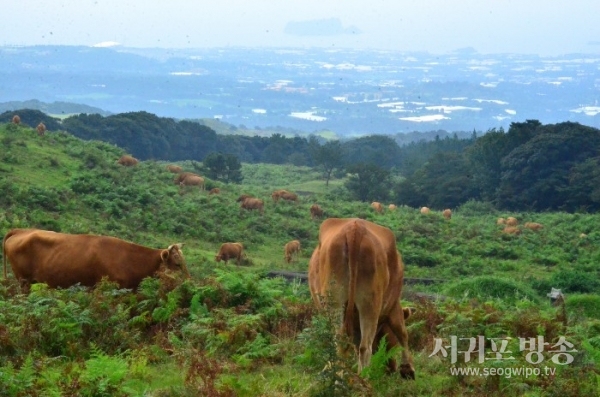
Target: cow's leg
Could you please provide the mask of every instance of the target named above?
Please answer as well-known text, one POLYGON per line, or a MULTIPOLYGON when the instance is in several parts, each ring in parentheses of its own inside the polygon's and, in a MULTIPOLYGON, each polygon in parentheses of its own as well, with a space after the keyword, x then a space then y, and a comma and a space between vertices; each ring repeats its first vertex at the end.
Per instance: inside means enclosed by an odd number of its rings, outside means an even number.
POLYGON ((377 332, 378 318, 381 311, 381 298, 373 295, 369 297, 365 297, 361 299, 357 299, 356 303, 358 308, 360 323, 361 337, 359 349, 359 364, 358 373, 362 372, 362 369, 369 365, 372 354, 372 348, 377 332))
POLYGON ((402 352, 402 363, 400 369, 401 377, 409 379, 415 379, 415 372, 412 357, 409 350, 408 343, 408 335, 404 320, 404 313, 399 304, 395 304, 388 317, 388 322, 390 329, 396 337, 403 349, 402 352))
MULTIPOLYGON (((379 344, 384 337, 387 343, 387 351, 389 351, 400 344, 387 322, 380 325, 376 338, 373 344, 373 350, 375 351, 379 348, 379 344)), ((388 373, 395 373, 397 370, 397 364, 395 358, 391 357, 386 364, 388 373)))

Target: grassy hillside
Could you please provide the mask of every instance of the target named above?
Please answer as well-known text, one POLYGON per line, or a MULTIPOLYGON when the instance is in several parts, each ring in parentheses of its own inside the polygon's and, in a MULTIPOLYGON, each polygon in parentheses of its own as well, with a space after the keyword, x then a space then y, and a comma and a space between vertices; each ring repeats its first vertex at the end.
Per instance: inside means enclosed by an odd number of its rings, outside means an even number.
MULTIPOLYGON (((121 395, 125 396, 258 395, 383 395, 475 395, 530 396, 595 394, 599 383, 600 332, 600 251, 599 214, 499 213, 484 203, 470 202, 455 210, 451 221, 436 213, 423 217, 416 208, 403 207, 377 215, 366 203, 347 201, 341 180, 333 181, 327 189, 318 174, 307 168, 258 164, 243 166, 244 183, 236 186, 209 180, 209 186, 218 186, 223 193, 211 196, 196 189, 179 189, 163 162, 145 161, 130 169, 115 164, 123 150, 105 143, 79 140, 65 133, 51 133, 39 138, 33 129, 0 124, 0 232, 16 227, 35 227, 70 233, 92 233, 110 235, 157 248, 181 241, 193 279, 181 283, 164 277, 146 281, 134 295, 106 283, 90 292, 82 289, 50 290, 38 286, 28 295, 21 295, 12 274, 0 284, 0 395, 121 395), (436 284, 405 286, 405 302, 418 310, 408 322, 411 345, 418 379, 410 383, 384 374, 381 365, 362 378, 353 376, 352 360, 340 359, 331 348, 335 332, 331 317, 314 314, 306 285, 260 278, 264 270, 279 269, 305 271, 317 238, 320 221, 310 219, 309 206, 319 202, 329 217, 361 217, 393 229, 406 266, 406 277, 435 279, 436 284), (472 368, 513 366, 536 369, 519 350, 518 338, 542 335, 554 344, 561 334, 577 348, 576 360, 570 365, 554 365, 548 354, 543 364, 558 370, 556 377, 452 376, 448 359, 431 356, 437 337, 447 341, 452 334, 466 339, 480 335, 490 338, 510 337, 516 362, 471 363, 472 368), (243 267, 215 263, 214 257, 221 242, 242 241, 249 255, 243 267), (520 235, 505 235, 495 221, 498 217, 515 216, 521 224, 532 220, 545 226, 539 233, 523 228, 520 235), (265 200, 265 215, 240 210, 236 197, 247 192, 265 200), (291 239, 300 239, 303 250, 298 261, 288 265, 283 260, 283 245, 291 239), (545 295, 555 286, 567 293, 566 314, 550 305, 545 295), (300 193, 300 203, 272 202, 270 192, 281 187, 300 193), (442 294, 446 300, 425 300, 414 293, 442 294)), ((192 162, 180 162, 184 169, 193 171, 192 162)))

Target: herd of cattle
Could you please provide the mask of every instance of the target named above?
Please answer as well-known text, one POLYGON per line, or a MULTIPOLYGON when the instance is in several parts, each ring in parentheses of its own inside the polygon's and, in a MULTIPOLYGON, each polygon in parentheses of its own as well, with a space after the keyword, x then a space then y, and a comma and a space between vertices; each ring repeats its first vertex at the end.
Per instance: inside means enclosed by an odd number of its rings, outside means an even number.
MULTIPOLYGON (((332 307, 342 312, 342 330, 353 343, 358 353, 358 371, 370 364, 373 351, 377 349, 380 341, 386 337, 388 350, 400 345, 403 349, 399 373, 405 378, 414 379, 415 371, 408 345, 408 337, 405 321, 412 313, 411 309, 402 307, 400 301, 404 277, 404 267, 401 255, 397 248, 394 234, 390 229, 360 218, 329 218, 320 223, 318 243, 310 257, 308 275, 311 296, 317 308, 332 307)), ((25 285, 35 282, 43 282, 54 288, 77 285, 93 286, 105 276, 123 288, 135 289, 144 278, 169 270, 182 272, 186 277, 190 276, 182 251, 183 243, 172 244, 163 249, 154 249, 113 237, 81 234, 77 235, 34 229, 12 229, 3 238, 4 277, 7 278, 7 262, 9 262, 15 278, 25 285)), ((240 265, 245 254, 243 244, 236 242, 229 242, 221 245, 215 258, 216 262, 234 260, 240 265)), ((197 186, 204 191, 204 177, 184 171, 179 166, 169 165, 166 169, 176 174, 174 182, 182 186, 197 186)), ((242 194, 237 200, 242 209, 264 211, 264 200, 242 194)), ((289 263, 300 254, 301 245, 299 240, 293 240, 284 245, 284 260, 289 263)), ((298 202, 298 195, 285 190, 275 190, 271 196, 275 204, 280 200, 298 202)), ((504 233, 517 233, 518 223, 514 217, 498 219, 497 223, 505 226, 504 233)), ((311 219, 323 217, 325 211, 314 203, 310 209, 311 219)), ((123 156, 116 162, 125 166, 137 165, 138 160, 130 156, 123 156)), ((537 231, 543 228, 541 224, 528 222, 524 227, 537 231)), ((374 202, 370 205, 378 214, 383 211, 382 203, 374 202)), ((391 371, 397 371, 396 360, 390 360, 387 365, 391 371)), ((449 208, 442 212, 443 218, 451 219, 452 213, 449 208)), ((430 209, 424 206, 420 211, 424 216, 430 214, 430 209)), ((388 210, 393 211, 397 208, 391 203, 388 210)))

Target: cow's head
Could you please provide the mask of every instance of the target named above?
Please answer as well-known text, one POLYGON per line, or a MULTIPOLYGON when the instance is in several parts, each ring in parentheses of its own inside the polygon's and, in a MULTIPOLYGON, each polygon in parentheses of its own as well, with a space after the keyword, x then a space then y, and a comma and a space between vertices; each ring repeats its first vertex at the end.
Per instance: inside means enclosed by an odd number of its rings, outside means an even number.
POLYGON ((189 271, 188 271, 184 256, 181 250, 184 244, 181 243, 171 245, 166 249, 161 252, 161 258, 163 263, 168 269, 173 270, 179 270, 183 271, 188 278, 190 277, 189 271))
POLYGON ((220 254, 216 255, 215 260, 216 262, 220 262, 222 260, 222 256, 223 255, 220 254))

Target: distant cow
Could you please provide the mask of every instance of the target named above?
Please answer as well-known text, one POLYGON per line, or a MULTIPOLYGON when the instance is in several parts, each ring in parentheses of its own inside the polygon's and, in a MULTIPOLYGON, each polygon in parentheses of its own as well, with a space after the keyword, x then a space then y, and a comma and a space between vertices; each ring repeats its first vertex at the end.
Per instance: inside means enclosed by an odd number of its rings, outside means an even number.
POLYGON ((381 203, 377 202, 373 202, 372 201, 371 206, 377 213, 382 213, 383 211, 383 205, 381 203))
POLYGON ((244 251, 244 247, 241 243, 235 242, 237 243, 223 243, 220 248, 218 253, 215 258, 216 262, 220 262, 222 259, 226 264, 229 259, 236 259, 238 267, 241 263, 242 257, 244 251))
POLYGON ((517 227, 513 226, 506 226, 502 231, 503 233, 508 234, 512 234, 517 235, 521 234, 521 230, 517 227))
POLYGON ((244 194, 240 195, 237 199, 236 202, 242 202, 247 198, 253 198, 253 196, 248 194, 244 194))
POLYGON ((176 165, 170 164, 171 165, 167 165, 166 168, 169 172, 178 174, 182 172, 182 167, 176 165))
POLYGON ((420 212, 421 214, 426 215, 430 214, 430 209, 427 207, 422 207, 420 210, 420 212))
POLYGON ((14 115, 12 119, 12 123, 17 125, 21 123, 21 121, 20 116, 16 115, 14 115))
POLYGON ((322 208, 317 204, 313 204, 310 208, 311 219, 320 218, 323 216, 324 212, 322 208))
POLYGON ((209 191, 209 195, 213 195, 220 194, 220 188, 214 188, 209 191))
POLYGON ((241 209, 252 210, 258 210, 262 215, 264 212, 264 203, 262 199, 252 198, 250 197, 243 200, 240 206, 241 209))
POLYGON ((505 219, 501 217, 497 219, 496 224, 499 225, 506 225, 506 219, 505 219))
POLYGON ((118 164, 125 166, 134 166, 138 164, 139 162, 137 159, 132 156, 128 155, 122 155, 117 161, 118 164))
POLYGON ((513 226, 513 227, 518 225, 518 222, 516 218, 512 217, 508 217, 507 219, 506 217, 506 225, 509 226, 513 226))
POLYGON ((292 201, 297 202, 298 198, 297 194, 290 192, 286 190, 276 190, 271 195, 274 202, 278 202, 279 198, 287 201, 292 201))
POLYGON ((391 230, 368 221, 355 218, 349 219, 329 218, 320 225, 319 242, 310 259, 308 276, 311 295, 317 307, 322 308, 325 300, 330 299, 331 306, 343 311, 343 322, 342 331, 348 335, 358 349, 359 358, 358 367, 359 372, 370 363, 374 343, 381 338, 383 332, 394 336, 393 341, 402 346, 402 363, 400 371, 403 377, 414 378, 414 369, 408 346, 408 336, 404 320, 406 314, 400 303, 404 272, 401 256, 396 247, 395 236, 391 230))
POLYGON ((394 204, 389 204, 388 209, 391 211, 395 211, 397 208, 398 207, 394 204))
POLYGON ((4 273, 6 279, 6 265, 8 261, 16 278, 24 285, 37 282, 43 282, 54 288, 59 287, 67 288, 78 283, 85 286, 93 286, 104 277, 119 284, 121 288, 135 289, 145 277, 153 276, 157 271, 166 269, 182 271, 189 277, 189 273, 181 249, 184 244, 174 244, 164 249, 154 249, 132 243, 113 237, 82 234, 67 234, 35 229, 12 229, 5 236, 3 241, 4 273))
POLYGON ((533 222, 526 222, 524 225, 524 227, 534 231, 538 231, 542 229, 543 227, 543 225, 539 223, 533 222))
POLYGON ((185 186, 198 186, 201 191, 205 191, 205 182, 204 178, 196 174, 189 172, 183 172, 174 177, 174 182, 182 187, 185 186))
POLYGON ((452 215, 452 211, 449 209, 445 209, 442 213, 443 217, 448 220, 451 219, 452 215))
POLYGON ((44 123, 42 122, 40 122, 36 128, 39 137, 40 136, 44 136, 46 131, 46 127, 44 123))
POLYGON ((299 255, 301 247, 300 242, 299 240, 295 240, 288 242, 284 247, 284 256, 286 263, 290 263, 294 254, 296 255, 296 257, 299 255))

